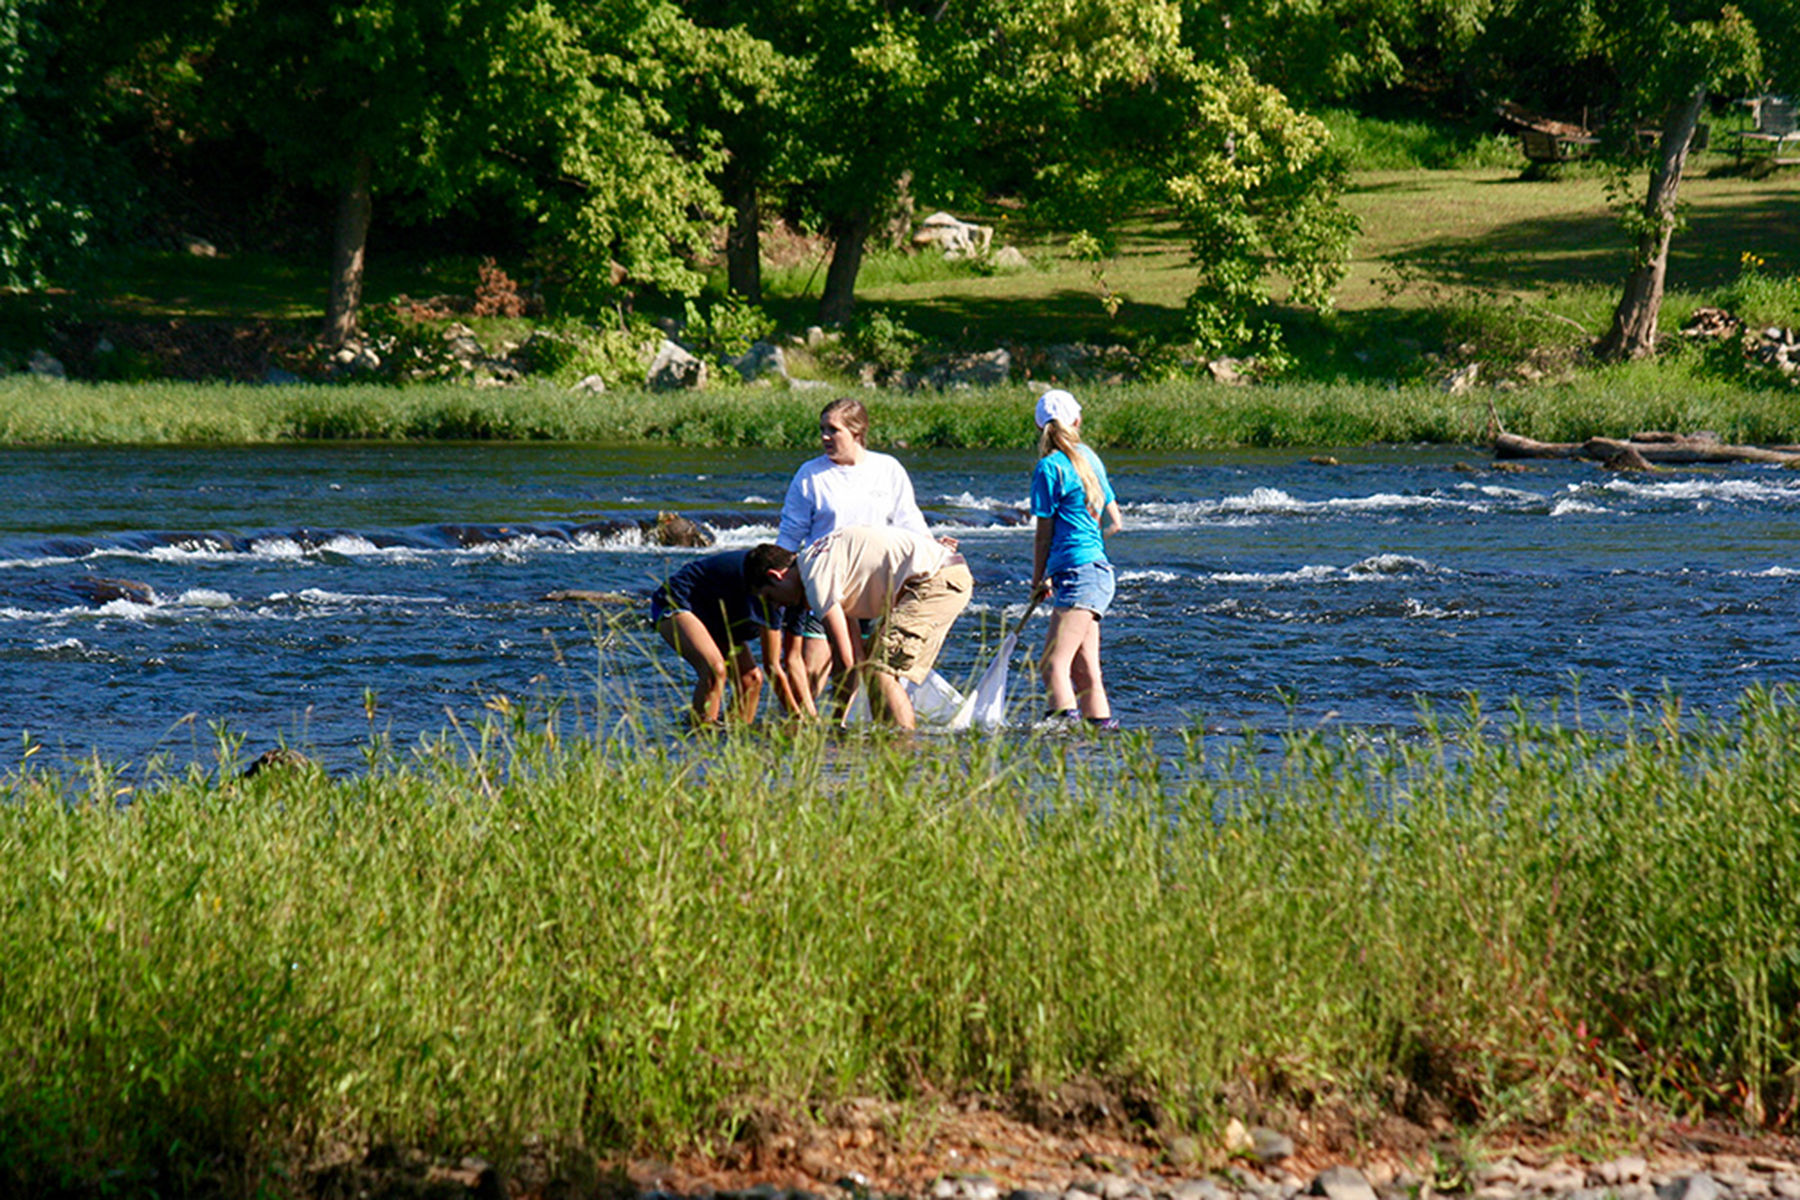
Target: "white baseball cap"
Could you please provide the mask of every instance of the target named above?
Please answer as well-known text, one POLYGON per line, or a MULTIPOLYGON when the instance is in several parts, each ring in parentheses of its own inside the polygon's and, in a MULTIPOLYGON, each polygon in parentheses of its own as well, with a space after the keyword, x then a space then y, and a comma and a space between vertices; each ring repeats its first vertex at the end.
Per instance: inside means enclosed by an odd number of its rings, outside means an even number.
POLYGON ((1039 428, 1045 427, 1053 420, 1060 422, 1065 428, 1072 428, 1081 418, 1081 406, 1074 396, 1066 390, 1054 389, 1044 392, 1038 399, 1035 413, 1036 423, 1039 428))

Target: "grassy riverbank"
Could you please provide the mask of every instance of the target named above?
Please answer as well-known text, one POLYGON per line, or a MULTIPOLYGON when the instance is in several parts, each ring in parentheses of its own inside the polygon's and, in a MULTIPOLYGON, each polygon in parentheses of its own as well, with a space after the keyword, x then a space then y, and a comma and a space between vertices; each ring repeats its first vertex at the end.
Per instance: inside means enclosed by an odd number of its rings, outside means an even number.
POLYGON ((1800 757, 1800 707, 1791 695, 1748 694, 1736 719, 1706 725, 1657 709, 1610 728, 1469 710, 1405 742, 1299 732, 1276 761, 1241 744, 1194 735, 1180 764, 1133 737, 1087 749, 1005 740, 959 742, 955 753, 759 734, 674 746, 628 736, 560 741, 517 712, 403 761, 373 749, 367 773, 334 781, 307 769, 240 780, 228 755, 216 775, 137 785, 101 768, 76 781, 29 773, 7 780, 0 836, 0 1190, 230 1191, 304 1186, 303 1163, 326 1147, 394 1143, 508 1159, 523 1147, 600 1153, 729 1141, 749 1111, 867 1094, 902 1100, 1088 1077, 1134 1083, 1174 1129, 1220 1151, 1223 1121, 1246 1106, 1338 1102, 1481 1133, 1514 1122, 1551 1124, 1576 1145, 1625 1128, 1640 1096, 1678 1109, 1789 1123, 1800 1100, 1800 757))
MULTIPOLYGON (((458 385, 315 387, 172 383, 88 384, 0 376, 0 445, 251 444, 301 440, 545 440, 611 444, 650 443, 816 449, 818 409, 837 392, 748 389, 677 395, 619 392, 595 395, 552 388, 479 389, 458 385)), ((1800 411, 1788 386, 1755 387, 1661 366, 1642 365, 1587 374, 1566 385, 1505 392, 1484 389, 1456 396, 1429 385, 1290 384, 1247 388, 1190 382, 1083 388, 1087 438, 1098 446, 1169 450, 1246 447, 1328 447, 1378 443, 1483 443, 1489 436, 1490 405, 1510 431, 1553 442, 1647 430, 1712 430, 1729 442, 1800 443, 1800 411)), ((943 394, 868 393, 877 444, 915 448, 1027 446, 1034 438, 1025 388, 943 394)))

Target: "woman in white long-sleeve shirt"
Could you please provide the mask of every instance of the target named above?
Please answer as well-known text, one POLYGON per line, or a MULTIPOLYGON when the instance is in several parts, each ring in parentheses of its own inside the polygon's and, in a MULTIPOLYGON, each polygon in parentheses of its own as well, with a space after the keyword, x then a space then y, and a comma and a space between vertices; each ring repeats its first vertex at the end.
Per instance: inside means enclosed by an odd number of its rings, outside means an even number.
POLYGON ((819 419, 824 453, 799 467, 785 494, 777 545, 796 552, 837 529, 863 526, 904 528, 921 534, 929 533, 905 468, 892 456, 867 449, 868 413, 860 401, 843 397, 826 406, 819 419))
MULTIPOLYGON (((909 475, 895 457, 866 448, 869 415, 862 402, 844 397, 828 403, 819 416, 823 454, 798 468, 784 499, 777 545, 796 552, 838 529, 857 527, 896 527, 929 536, 927 525, 917 504, 909 475)), ((816 620, 789 622, 784 640, 784 662, 797 694, 814 698, 830 661, 830 653, 816 620)), ((939 539, 954 548, 954 539, 939 539)))

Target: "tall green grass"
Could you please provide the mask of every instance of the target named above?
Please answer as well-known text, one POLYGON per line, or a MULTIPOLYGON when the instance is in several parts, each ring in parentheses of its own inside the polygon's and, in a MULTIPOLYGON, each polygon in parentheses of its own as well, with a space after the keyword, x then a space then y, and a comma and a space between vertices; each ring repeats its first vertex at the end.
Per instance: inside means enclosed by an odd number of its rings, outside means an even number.
POLYGON ((1483 129, 1437 120, 1400 120, 1376 117, 1341 109, 1329 109, 1317 114, 1330 132, 1333 145, 1357 171, 1460 170, 1525 166, 1517 140, 1483 129))
POLYGON ((519 710, 400 760, 378 749, 366 774, 333 780, 312 769, 241 780, 226 745, 220 767, 138 789, 119 807, 120 776, 98 765, 79 778, 29 771, 7 780, 0 822, 0 1190, 256 1191, 332 1147, 393 1143, 507 1159, 526 1146, 616 1152, 722 1142, 751 1109, 870 1094, 901 1100, 1100 1076, 1151 1090, 1174 1128, 1218 1129, 1246 1085, 1269 1104, 1304 1095, 1448 1116, 1474 1133, 1510 1122, 1556 1122, 1576 1142, 1622 1129, 1638 1101, 1781 1122, 1794 1116, 1800 1045, 1800 708, 1789 693, 1749 692, 1732 720, 1684 720, 1674 698, 1604 726, 1470 706, 1411 740, 1297 731, 1276 748, 1193 735, 1174 761, 1138 737, 1091 747, 979 738, 921 752, 911 744, 760 733, 672 744, 629 733, 571 740, 519 710))
MULTIPOLYGON (((817 411, 832 395, 866 394, 880 442, 912 448, 1033 446, 1030 392, 1020 387, 943 394, 729 389, 677 395, 619 392, 593 396, 553 388, 479 389, 458 385, 291 387, 183 384, 53 384, 24 377, 0 377, 0 444, 19 446, 103 444, 249 444, 294 441, 494 440, 777 447, 801 451, 816 447, 817 411)), ((1237 387, 1191 381, 1077 388, 1088 411, 1084 435, 1097 446, 1169 451, 1247 447, 1338 447, 1378 443, 1480 444, 1488 439, 1490 409, 1511 432, 1554 441, 1625 435, 1642 429, 1713 430, 1731 442, 1800 443, 1800 415, 1789 387, 1761 387, 1707 375, 1685 361, 1592 371, 1568 385, 1450 395, 1433 384, 1308 383, 1237 387)))

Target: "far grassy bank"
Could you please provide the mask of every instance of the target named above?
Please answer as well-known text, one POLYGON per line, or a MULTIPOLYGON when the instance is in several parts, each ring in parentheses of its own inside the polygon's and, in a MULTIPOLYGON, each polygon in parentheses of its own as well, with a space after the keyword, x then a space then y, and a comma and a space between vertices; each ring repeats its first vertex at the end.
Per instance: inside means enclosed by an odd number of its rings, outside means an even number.
POLYGON ((1195 732, 1175 763, 1136 736, 1091 747, 980 737, 940 748, 757 732, 677 745, 628 733, 564 740, 518 709, 401 757, 377 740, 364 773, 337 780, 303 766, 243 780, 227 736, 216 773, 149 781, 97 765, 81 778, 27 770, 0 784, 0 1190, 12 1194, 296 1194, 317 1156, 392 1144, 487 1156, 621 1154, 730 1143, 752 1114, 874 1095, 900 1104, 886 1134, 907 1140, 909 1106, 935 1097, 1099 1078, 1134 1089, 1142 1137, 1196 1136, 1202 1162, 1224 1165, 1224 1123, 1340 1104, 1368 1118, 1384 1112, 1468 1139, 1523 1126, 1580 1149, 1626 1138, 1648 1111, 1785 1125, 1800 1102, 1800 756, 1800 707, 1789 693, 1754 692, 1721 724, 1684 717, 1676 700, 1605 727, 1470 707, 1410 738, 1300 731, 1276 753, 1195 732))
MULTIPOLYGON (((291 441, 489 440, 817 449, 817 412, 831 397, 851 393, 864 399, 874 416, 873 444, 912 447, 1023 447, 1034 443, 1030 391, 1021 387, 937 394, 842 389, 799 391, 751 388, 675 394, 617 392, 594 395, 545 386, 489 390, 457 385, 321 387, 167 383, 89 384, 0 376, 0 445, 258 444, 291 441)), ((1480 388, 1456 396, 1428 385, 1290 384, 1241 387, 1189 382, 1079 388, 1087 412, 1084 434, 1096 446, 1158 450, 1191 450, 1239 447, 1330 447, 1369 444, 1480 444, 1488 441, 1491 410, 1510 431, 1550 442, 1649 430, 1713 431, 1729 442, 1800 443, 1800 408, 1790 387, 1766 388, 1646 365, 1586 374, 1567 384, 1511 391, 1480 388)))

